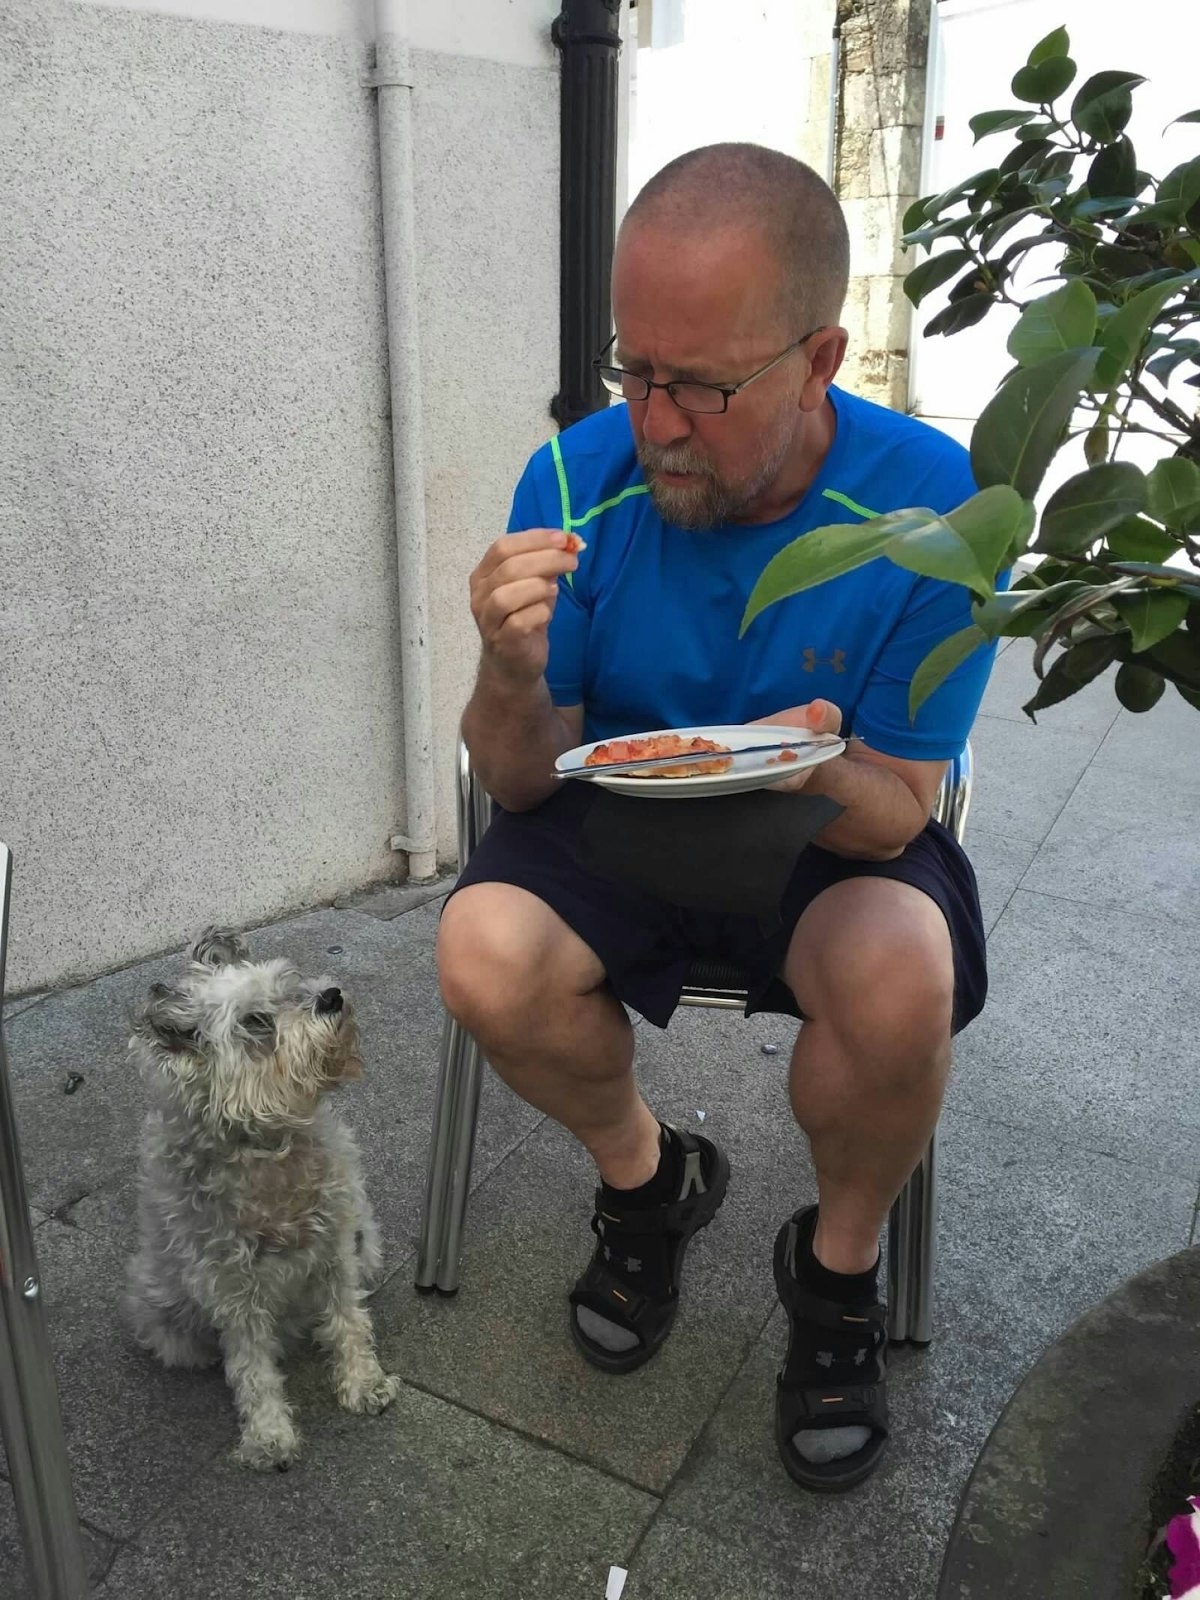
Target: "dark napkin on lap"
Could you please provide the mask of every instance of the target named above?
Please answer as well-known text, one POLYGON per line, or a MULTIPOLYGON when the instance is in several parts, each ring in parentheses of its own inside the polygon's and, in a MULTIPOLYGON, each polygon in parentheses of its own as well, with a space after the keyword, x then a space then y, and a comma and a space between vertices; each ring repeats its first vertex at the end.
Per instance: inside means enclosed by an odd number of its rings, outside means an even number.
POLYGON ((838 803, 822 795, 774 794, 767 790, 677 800, 624 796, 602 789, 588 811, 579 833, 576 854, 581 867, 682 907, 751 915, 768 920, 777 918, 780 902, 801 853, 843 810, 838 803))

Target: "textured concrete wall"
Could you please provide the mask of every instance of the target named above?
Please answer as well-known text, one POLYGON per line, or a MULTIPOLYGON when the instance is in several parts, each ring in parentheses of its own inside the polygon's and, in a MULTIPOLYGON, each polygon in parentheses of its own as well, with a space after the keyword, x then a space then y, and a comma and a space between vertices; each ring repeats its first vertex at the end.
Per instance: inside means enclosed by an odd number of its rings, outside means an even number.
MULTIPOLYGON (((5 0, 0 15, 0 197, 6 240, 0 261, 0 637, 0 832, 17 854, 10 987, 33 987, 111 966, 176 942, 209 917, 247 923, 396 872, 388 841, 404 810, 388 413, 373 95, 361 83, 370 53, 355 14, 340 36, 296 33, 51 0, 5 0)), ((539 39, 526 66, 421 54, 416 99, 430 501, 436 599, 435 670, 445 769, 474 654, 461 579, 499 525, 524 454, 547 433, 556 351, 556 94, 539 39)))
POLYGON ((902 288, 904 274, 916 263, 899 245, 903 214, 919 193, 928 37, 928 0, 840 0, 841 43, 840 98, 836 147, 835 188, 842 201, 850 231, 852 273, 844 319, 852 337, 842 381, 866 397, 901 411, 907 408, 910 309, 902 288))
POLYGON ((558 68, 495 63, 419 51, 414 53, 417 229, 421 245, 421 330, 425 423, 425 456, 431 614, 435 618, 433 698, 438 747, 440 836, 445 856, 454 853, 453 756, 459 719, 473 682, 478 650, 468 603, 467 576, 492 540, 505 531, 513 488, 528 456, 555 431, 548 409, 558 380, 558 68))

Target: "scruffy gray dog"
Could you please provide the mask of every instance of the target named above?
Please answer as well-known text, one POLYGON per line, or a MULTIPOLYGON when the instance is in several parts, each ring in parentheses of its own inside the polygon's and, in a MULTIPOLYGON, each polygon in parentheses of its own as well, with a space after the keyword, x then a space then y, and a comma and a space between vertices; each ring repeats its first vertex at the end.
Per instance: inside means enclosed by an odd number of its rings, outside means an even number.
POLYGON ((196 939, 188 972, 173 984, 156 984, 135 1019, 130 1048, 151 1098, 141 1145, 140 1246, 130 1265, 127 1301, 137 1339, 170 1367, 208 1366, 222 1360, 242 1424, 236 1459, 253 1468, 287 1467, 298 1454, 299 1438, 279 1367, 285 1343, 310 1333, 331 1355, 337 1399, 351 1413, 378 1413, 397 1395, 400 1384, 378 1364, 362 1287, 378 1273, 381 1257, 376 1225, 364 1190, 357 1147, 324 1098, 327 1091, 361 1074, 357 1030, 343 993, 325 979, 305 980, 283 959, 254 963, 236 934, 210 928, 196 939))

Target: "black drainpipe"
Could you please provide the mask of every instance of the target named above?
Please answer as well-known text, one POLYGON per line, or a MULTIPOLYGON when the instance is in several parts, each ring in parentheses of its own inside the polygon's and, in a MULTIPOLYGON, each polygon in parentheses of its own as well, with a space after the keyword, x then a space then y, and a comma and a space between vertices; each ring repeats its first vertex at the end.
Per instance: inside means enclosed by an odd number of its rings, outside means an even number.
POLYGON ((560 308, 560 388, 549 409, 561 429, 606 405, 608 398, 590 363, 611 335, 610 274, 614 243, 618 113, 618 57, 620 49, 620 0, 563 0, 563 9, 552 25, 552 41, 561 52, 560 308))

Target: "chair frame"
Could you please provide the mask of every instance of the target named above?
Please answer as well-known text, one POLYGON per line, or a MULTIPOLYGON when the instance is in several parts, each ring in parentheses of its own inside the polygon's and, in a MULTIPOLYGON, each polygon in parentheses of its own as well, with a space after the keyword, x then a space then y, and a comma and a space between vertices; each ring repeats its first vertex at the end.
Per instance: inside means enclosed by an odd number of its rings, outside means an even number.
MULTIPOLYGON (((482 1081, 482 1054, 474 1038, 447 1013, 444 1023, 415 1286, 419 1292, 453 1295, 459 1288, 461 1254, 482 1081)), ((936 1252, 937 1132, 891 1209, 888 1228, 888 1326, 891 1342, 929 1343, 932 1337, 932 1308, 936 1252)), ((457 821, 460 872, 481 839, 491 819, 492 803, 477 779, 464 744, 458 748, 457 821)), ((950 765, 935 802, 933 816, 962 842, 972 795, 973 762, 970 744, 950 765)), ((680 1004, 717 1009, 743 1009, 747 998, 732 968, 722 972, 710 962, 707 980, 685 984, 680 1004)))
MULTIPOLYGON (((83 1600, 88 1583, 59 1405, 26 1190, 23 1177, 3 1036, 0 1020, 0 1435, 3 1439, 33 1600, 83 1600)), ((0 1000, 2 1004, 12 858, 6 845, 0 843, 0 1000)))

